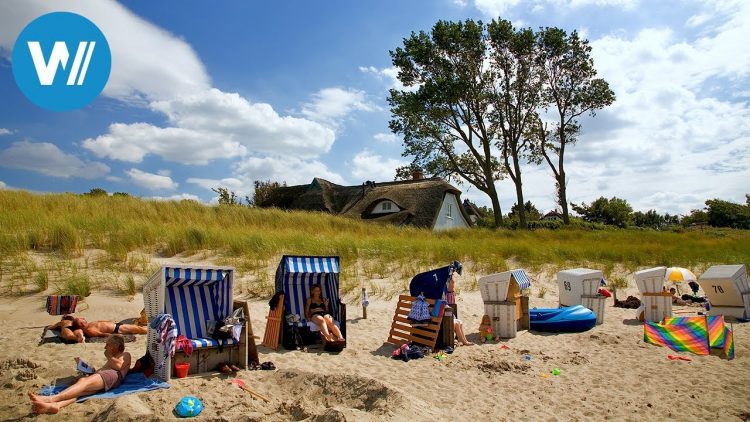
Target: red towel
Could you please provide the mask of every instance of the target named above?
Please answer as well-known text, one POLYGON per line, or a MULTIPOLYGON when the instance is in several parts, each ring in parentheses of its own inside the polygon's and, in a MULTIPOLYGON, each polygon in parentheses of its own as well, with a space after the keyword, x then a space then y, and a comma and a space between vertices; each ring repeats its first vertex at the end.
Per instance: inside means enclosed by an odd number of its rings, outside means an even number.
POLYGON ((79 296, 75 295, 53 295, 47 297, 46 304, 46 310, 51 315, 62 315, 74 313, 76 308, 79 296))

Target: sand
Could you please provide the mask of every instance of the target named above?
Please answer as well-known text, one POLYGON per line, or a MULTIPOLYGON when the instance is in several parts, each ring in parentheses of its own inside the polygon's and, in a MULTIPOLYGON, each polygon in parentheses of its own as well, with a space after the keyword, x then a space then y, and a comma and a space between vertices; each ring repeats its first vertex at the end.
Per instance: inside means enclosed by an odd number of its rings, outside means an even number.
MULTIPOLYGON (((610 298, 603 323, 588 332, 575 334, 549 334, 522 332, 515 338, 497 343, 459 347, 442 362, 430 357, 406 362, 390 359, 393 346, 385 344, 396 301, 371 296, 367 319, 361 319, 361 307, 355 302, 348 307, 348 348, 340 354, 330 354, 315 346, 305 352, 259 348, 261 361, 274 361, 277 371, 242 371, 237 375, 251 388, 270 398, 268 404, 229 384, 230 376, 216 375, 171 381, 171 388, 113 399, 96 399, 64 408, 58 416, 42 416, 62 420, 154 420, 175 419, 172 410, 181 397, 194 394, 204 402, 203 420, 259 421, 461 420, 565 421, 574 420, 750 420, 750 324, 735 324, 736 360, 728 361, 716 356, 689 356, 693 362, 668 360, 673 351, 642 342, 642 326, 633 319, 635 310, 614 308, 610 298), (560 376, 549 375, 552 368, 560 368, 560 376)), ((54 344, 37 345, 42 326, 57 320, 43 311, 43 294, 0 299, 0 420, 20 420, 33 418, 26 392, 53 382, 64 382, 74 375, 74 357, 79 356, 96 365, 103 361, 103 344, 62 345, 54 344)), ((130 301, 120 296, 97 293, 87 298, 80 315, 90 319, 120 319, 136 316, 144 304, 140 295, 130 301)), ((483 307, 479 292, 460 292, 458 304, 470 340, 476 341, 483 307)), ((263 336, 268 308, 265 300, 250 300, 252 327, 257 337, 263 336)), ((531 297, 531 307, 556 306, 557 286, 538 274, 532 278, 549 289, 545 298, 531 297)), ((137 358, 145 352, 145 336, 139 336, 135 343, 127 343, 128 350, 137 358)), ((696 311, 696 308, 676 307, 680 311, 696 311)))

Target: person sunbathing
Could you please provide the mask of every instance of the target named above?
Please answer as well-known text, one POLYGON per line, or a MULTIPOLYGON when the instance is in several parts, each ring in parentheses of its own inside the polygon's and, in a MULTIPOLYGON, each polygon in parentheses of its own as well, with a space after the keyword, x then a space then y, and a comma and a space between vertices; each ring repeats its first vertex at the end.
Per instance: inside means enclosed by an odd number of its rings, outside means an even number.
POLYGON ((328 312, 329 306, 328 299, 321 297, 322 290, 320 285, 312 285, 311 294, 306 303, 305 310, 306 319, 314 323, 319 327, 321 334, 327 342, 341 342, 345 341, 338 327, 336 326, 332 317, 328 312))
POLYGON ((101 320, 99 321, 87 322, 85 318, 79 318, 74 318, 73 322, 76 326, 81 328, 86 337, 106 337, 112 334, 148 334, 148 326, 141 326, 130 324, 115 323, 114 321, 101 320))
MULTIPOLYGON (((76 383, 57 394, 50 396, 42 396, 29 392, 27 396, 31 399, 33 412, 37 414, 56 414, 60 409, 73 403, 81 396, 90 395, 102 391, 108 391, 121 385, 130 368, 131 362, 131 354, 125 351, 124 337, 116 334, 109 337, 105 345, 104 354, 107 359, 106 363, 92 375, 78 379, 76 383)), ((76 358, 77 363, 80 358, 76 358)))
POLYGON ((74 323, 75 317, 68 315, 64 315, 61 320, 57 323, 46 327, 47 330, 60 330, 60 337, 67 342, 80 343, 84 342, 84 335, 83 330, 74 323))

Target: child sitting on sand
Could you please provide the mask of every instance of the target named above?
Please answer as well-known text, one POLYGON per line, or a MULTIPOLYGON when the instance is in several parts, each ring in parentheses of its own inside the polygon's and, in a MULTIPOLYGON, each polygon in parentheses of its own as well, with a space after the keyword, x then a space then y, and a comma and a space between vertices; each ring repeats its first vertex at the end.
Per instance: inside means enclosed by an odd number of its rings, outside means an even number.
MULTIPOLYGON (((60 408, 67 406, 75 402, 79 397, 96 393, 100 391, 108 391, 119 386, 123 381, 130 368, 131 362, 131 354, 125 351, 124 337, 116 334, 109 337, 106 343, 104 352, 107 362, 97 371, 92 375, 78 379, 76 383, 57 394, 52 396, 42 396, 29 392, 28 395, 32 402, 32 410, 38 414, 57 414, 60 408)), ((80 358, 76 358, 77 363, 80 358)))

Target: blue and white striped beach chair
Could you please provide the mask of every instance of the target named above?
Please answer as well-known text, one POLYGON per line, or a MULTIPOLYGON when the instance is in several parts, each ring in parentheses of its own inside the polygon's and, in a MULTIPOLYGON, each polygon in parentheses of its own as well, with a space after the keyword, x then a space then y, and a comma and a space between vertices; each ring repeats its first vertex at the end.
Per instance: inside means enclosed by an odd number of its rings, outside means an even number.
MULTIPOLYGON (((146 312, 150 322, 160 313, 170 314, 175 322, 179 335, 184 335, 192 342, 193 354, 188 358, 181 349, 176 351, 175 356, 181 362, 191 362, 190 374, 208 372, 221 362, 230 362, 243 368, 247 367, 248 348, 247 329, 249 325, 249 310, 246 303, 233 301, 233 293, 234 269, 229 267, 223 268, 200 266, 183 265, 181 266, 165 266, 155 273, 144 286, 143 293, 146 312), (237 305, 244 307, 246 320, 239 342, 233 339, 223 340, 213 340, 209 334, 208 327, 230 316, 237 305)), ((158 344, 156 330, 149 327, 147 347, 155 361, 158 369, 156 375, 161 379, 167 381, 173 376, 173 366, 170 357, 163 345, 158 344)))
POLYGON ((304 330, 318 331, 317 325, 305 319, 305 304, 310 295, 312 285, 319 284, 322 290, 322 296, 329 300, 331 315, 343 334, 346 338, 346 314, 345 305, 341 301, 339 295, 339 257, 333 256, 291 256, 287 255, 282 257, 276 272, 276 291, 283 291, 285 295, 285 314, 297 314, 300 320, 295 324, 304 330))

